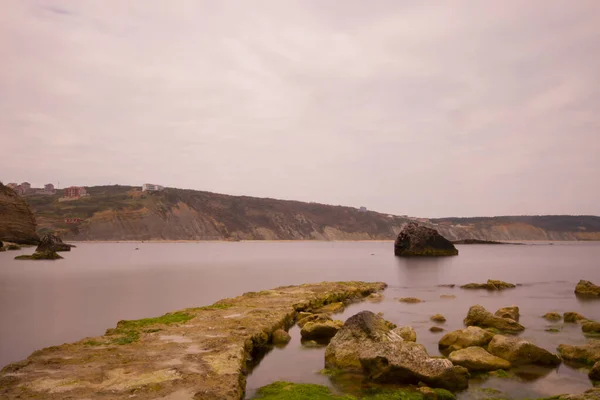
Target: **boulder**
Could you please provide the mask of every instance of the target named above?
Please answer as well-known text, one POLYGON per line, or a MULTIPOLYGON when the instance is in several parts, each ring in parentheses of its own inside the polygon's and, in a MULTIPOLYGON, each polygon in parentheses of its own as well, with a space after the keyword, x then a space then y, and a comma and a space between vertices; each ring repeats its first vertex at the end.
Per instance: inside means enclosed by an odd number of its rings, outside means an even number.
POLYGON ((416 332, 412 327, 408 326, 403 326, 405 327, 398 327, 393 329, 393 332, 400 336, 403 340, 412 342, 416 342, 417 338, 416 332))
POLYGON ((344 324, 342 321, 336 320, 335 321, 317 322, 308 322, 302 327, 301 331, 301 335, 303 340, 314 340, 318 342, 322 342, 327 341, 336 335, 337 333, 344 324))
POLYGON ((64 243, 60 238, 52 234, 48 233, 42 237, 38 246, 36 249, 36 252, 55 252, 70 251, 73 245, 68 244, 64 243))
POLYGON ((430 317, 430 320, 437 322, 446 322, 446 318, 442 315, 438 313, 430 317))
POLYGON ((405 225, 399 234, 394 245, 394 252, 396 256, 449 256, 458 255, 458 251, 452 243, 438 233, 436 230, 412 222, 405 225))
POLYGON ((309 322, 323 322, 332 321, 332 319, 329 315, 325 314, 312 314, 310 315, 305 317, 299 320, 298 319, 297 325, 302 329, 304 325, 309 322))
POLYGON ((520 311, 518 306, 512 306, 508 307, 503 307, 496 311, 494 315, 504 318, 508 318, 518 322, 520 317, 520 311))
POLYGON ((600 333, 600 322, 590 321, 586 321, 582 323, 582 332, 587 333, 600 333))
POLYGON ((272 341, 274 345, 284 345, 288 343, 291 339, 291 337, 288 332, 282 329, 277 329, 279 330, 274 331, 272 335, 272 341))
POLYGON ((439 348, 442 350, 454 351, 474 346, 478 346, 485 347, 491 341, 495 334, 475 326, 470 326, 465 329, 453 331, 446 334, 439 340, 439 348))
POLYGON ((445 330, 441 327, 437 326, 433 326, 429 328, 429 330, 430 332, 435 333, 443 332, 445 330))
POLYGON ((596 285, 589 281, 584 280, 580 280, 576 286, 575 293, 578 295, 596 297, 600 297, 600 286, 596 285))
POLYGON ((406 303, 420 303, 424 301, 420 299, 413 297, 407 297, 403 298, 399 298, 398 301, 406 303))
POLYGON ((481 347, 472 346, 450 353, 449 358, 454 365, 459 365, 464 367, 471 371, 491 371, 501 369, 508 369, 511 365, 509 361, 493 355, 489 353, 481 347))
POLYGON ((509 337, 501 335, 495 335, 488 345, 488 351, 492 354, 508 361, 513 365, 519 365, 532 364, 546 366, 555 366, 561 363, 561 358, 552 353, 525 340, 520 339, 516 337, 509 337))
POLYGON ((555 312, 549 312, 545 314, 542 317, 550 321, 558 321, 562 319, 561 315, 559 313, 555 312))
POLYGON ((360 363, 368 379, 382 383, 396 383, 415 384, 421 381, 431 387, 438 387, 450 390, 460 390, 468 388, 468 370, 463 367, 453 365, 451 361, 443 358, 434 358, 430 357, 423 346, 417 343, 401 341, 386 343, 376 343, 360 353, 360 363))
POLYGON ((591 380, 595 380, 600 381, 600 361, 599 361, 595 363, 589 372, 589 374, 588 375, 591 380))
POLYGON ((367 351, 377 344, 383 343, 387 344, 403 340, 401 336, 390 328, 390 324, 386 320, 370 311, 362 311, 357 314, 349 318, 337 333, 331 340, 326 349, 325 354, 325 367, 346 370, 361 370, 361 365, 359 356, 362 352, 367 351))
POLYGON ((10 188, 0 182, 0 241, 21 244, 37 244, 39 240, 36 230, 36 222, 34 216, 29 207, 22 197, 10 188))
POLYGON ((497 290, 502 290, 516 287, 516 285, 514 284, 498 280, 493 280, 489 279, 486 283, 471 283, 464 285, 460 286, 460 288, 465 289, 476 289, 497 290))
POLYGON ((590 365, 592 365, 600 361, 600 340, 591 339, 587 344, 576 346, 564 344, 560 344, 558 347, 558 352, 564 360, 572 361, 590 365))
POLYGON ((475 305, 470 308, 467 316, 464 320, 464 324, 467 326, 477 326, 485 328, 494 328, 501 331, 512 332, 519 332, 524 330, 525 328, 513 319, 500 317, 494 315, 488 311, 481 305, 475 305))
POLYGON ((565 322, 572 323, 576 323, 582 321, 587 320, 587 318, 580 314, 575 312, 565 312, 563 317, 564 321, 565 322))

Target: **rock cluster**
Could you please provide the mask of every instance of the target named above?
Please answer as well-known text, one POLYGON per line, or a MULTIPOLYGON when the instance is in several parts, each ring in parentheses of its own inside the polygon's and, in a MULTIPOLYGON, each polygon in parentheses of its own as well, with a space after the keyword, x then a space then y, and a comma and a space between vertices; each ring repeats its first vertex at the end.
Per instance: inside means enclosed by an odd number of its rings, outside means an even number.
POLYGON ((399 234, 394 245, 394 252, 396 256, 449 256, 458 255, 458 251, 452 243, 442 236, 434 229, 428 228, 415 223, 407 223, 399 234))
POLYGON ((465 289, 476 289, 497 290, 502 290, 516 287, 516 285, 514 284, 498 280, 494 280, 488 279, 487 283, 471 283, 460 286, 460 288, 465 289))
MULTIPOLYGON (((510 332, 519 332, 525 329, 523 326, 513 319, 498 316, 493 314, 480 305, 475 305, 470 308, 467 316, 464 320, 464 324, 468 326, 478 326, 484 328, 493 328, 501 331, 510 332)), ((517 309, 517 318, 518 316, 518 307, 517 309)))

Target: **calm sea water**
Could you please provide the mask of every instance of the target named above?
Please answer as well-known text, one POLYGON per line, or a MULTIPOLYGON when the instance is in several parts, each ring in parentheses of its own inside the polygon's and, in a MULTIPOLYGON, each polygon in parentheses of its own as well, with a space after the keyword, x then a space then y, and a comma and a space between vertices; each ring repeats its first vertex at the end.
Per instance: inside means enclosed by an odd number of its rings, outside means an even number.
MULTIPOLYGON (((539 316, 549 311, 577 311, 592 319, 600 320, 600 301, 580 301, 573 294, 574 287, 579 278, 600 282, 600 243, 543 243, 520 246, 475 245, 459 247, 459 257, 428 259, 406 259, 394 257, 391 242, 208 242, 203 243, 81 243, 61 261, 14 261, 14 255, 32 253, 33 249, 0 253, 0 366, 25 358, 36 349, 102 334, 119 320, 156 316, 173 310, 210 304, 219 299, 283 285, 332 280, 354 280, 383 281, 389 284, 384 302, 354 304, 335 317, 343 320, 363 309, 383 312, 387 319, 399 325, 412 325, 417 332, 418 342, 424 344, 432 355, 438 355, 437 343, 441 335, 429 332, 431 314, 442 313, 448 320, 443 326, 446 331, 463 328, 462 321, 471 305, 481 304, 493 312, 500 307, 515 304, 521 308, 521 322, 527 329, 521 336, 553 351, 559 343, 586 343, 578 325, 551 324, 539 316), (436 287, 440 284, 460 284, 485 281, 489 278, 524 284, 518 288, 497 293, 436 287), (401 304, 395 298, 417 296, 425 301, 419 304, 401 304), (558 333, 548 333, 545 328, 556 325, 563 330, 558 333), (455 294, 457 299, 440 299, 440 294, 455 294)), ((270 352, 248 378, 248 395, 257 388, 278 379, 325 384, 337 390, 344 390, 344 384, 316 373, 323 368, 324 348, 306 348, 300 344, 298 328, 291 328, 293 340, 287 347, 270 352)), ((557 369, 528 372, 519 380, 488 379, 471 385, 497 388, 521 398, 581 391, 592 386, 584 371, 562 365, 557 369)))

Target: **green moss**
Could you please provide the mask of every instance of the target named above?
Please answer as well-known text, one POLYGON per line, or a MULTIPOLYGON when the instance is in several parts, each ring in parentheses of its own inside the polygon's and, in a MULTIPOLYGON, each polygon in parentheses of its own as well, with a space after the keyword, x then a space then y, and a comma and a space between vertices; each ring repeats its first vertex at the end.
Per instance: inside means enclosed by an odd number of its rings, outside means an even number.
POLYGON ((553 328, 546 328, 545 330, 546 332, 557 333, 561 331, 560 329, 552 327, 553 328))
POLYGON ((15 260, 53 260, 62 259, 63 257, 59 255, 55 252, 36 252, 31 255, 22 255, 15 257, 15 260))
POLYGON ((490 394, 497 394, 502 393, 500 390, 493 388, 478 388, 477 391, 490 394))
POLYGON ((273 400, 354 400, 355 398, 351 396, 339 396, 333 395, 327 387, 313 384, 296 384, 288 382, 279 381, 263 387, 258 390, 257 395, 254 399, 273 400))
POLYGON ((437 389, 433 389, 437 396, 437 400, 454 400, 456 399, 455 395, 451 392, 445 389, 435 388, 437 389))
POLYGON ((227 309, 233 307, 233 304, 227 303, 215 303, 215 304, 207 306, 193 308, 189 309, 192 311, 211 310, 218 310, 227 309))
POLYGON ((489 327, 484 330, 486 330, 495 334, 499 334, 503 333, 498 329, 493 327, 489 327))
POLYGON ((514 374, 505 370, 501 369, 498 370, 490 372, 489 375, 492 376, 499 378, 510 378, 514 377, 514 374))
MULTIPOLYGON (((160 317, 140 319, 141 320, 125 320, 119 321, 116 328, 107 330, 106 335, 108 336, 119 335, 119 337, 112 339, 112 343, 120 345, 130 344, 140 339, 140 330, 145 327, 153 325, 157 325, 161 324, 166 325, 185 322, 195 317, 194 315, 184 312, 176 312, 166 314, 160 317)), ((153 328, 144 330, 147 333, 156 332, 160 330, 160 328, 153 328)))
POLYGON ((420 392, 414 390, 402 389, 371 389, 366 392, 364 397, 362 397, 362 400, 424 400, 424 395, 420 392))

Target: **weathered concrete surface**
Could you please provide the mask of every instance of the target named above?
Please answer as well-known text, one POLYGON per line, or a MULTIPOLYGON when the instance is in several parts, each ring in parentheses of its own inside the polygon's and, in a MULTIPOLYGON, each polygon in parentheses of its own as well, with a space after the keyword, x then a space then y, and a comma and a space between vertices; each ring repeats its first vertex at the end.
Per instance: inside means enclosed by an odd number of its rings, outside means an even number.
POLYGON ((236 298, 222 300, 211 306, 187 309, 156 318, 120 322, 115 329, 108 330, 106 335, 36 351, 26 360, 6 366, 0 373, 0 399, 114 399, 118 398, 182 400, 186 399, 219 400, 243 399, 246 367, 253 352, 270 343, 274 331, 292 324, 298 312, 316 309, 330 303, 361 298, 385 288, 385 283, 339 282, 282 287, 272 290, 248 293, 236 298))

